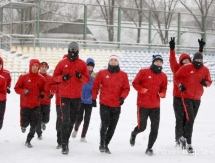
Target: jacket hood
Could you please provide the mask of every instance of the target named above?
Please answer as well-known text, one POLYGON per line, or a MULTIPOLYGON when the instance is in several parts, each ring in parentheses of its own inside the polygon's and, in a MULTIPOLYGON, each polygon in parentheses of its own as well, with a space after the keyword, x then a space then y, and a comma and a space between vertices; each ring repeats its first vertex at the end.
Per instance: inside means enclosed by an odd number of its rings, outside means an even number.
POLYGON ((35 63, 39 65, 38 70, 39 73, 40 65, 40 61, 37 59, 31 59, 30 61, 29 68, 29 72, 32 73, 32 70, 31 69, 33 64, 35 63))
POLYGON ((189 54, 185 53, 182 53, 179 58, 179 62, 182 66, 182 60, 186 58, 188 58, 190 61, 191 63, 191 58, 189 54))

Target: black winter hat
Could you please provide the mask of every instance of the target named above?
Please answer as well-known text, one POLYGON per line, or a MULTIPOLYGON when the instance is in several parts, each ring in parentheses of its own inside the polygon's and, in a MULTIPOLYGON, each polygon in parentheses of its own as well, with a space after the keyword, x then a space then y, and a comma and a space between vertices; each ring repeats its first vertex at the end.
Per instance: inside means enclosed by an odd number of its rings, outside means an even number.
POLYGON ((86 65, 89 66, 95 67, 94 66, 96 65, 92 62, 90 62, 86 65))
POLYGON ((197 52, 196 52, 193 57, 193 61, 196 59, 203 59, 203 55, 201 53, 197 52))
POLYGON ((161 55, 154 55, 152 56, 153 58, 152 63, 153 63, 157 60, 159 60, 163 62, 163 59, 161 55))

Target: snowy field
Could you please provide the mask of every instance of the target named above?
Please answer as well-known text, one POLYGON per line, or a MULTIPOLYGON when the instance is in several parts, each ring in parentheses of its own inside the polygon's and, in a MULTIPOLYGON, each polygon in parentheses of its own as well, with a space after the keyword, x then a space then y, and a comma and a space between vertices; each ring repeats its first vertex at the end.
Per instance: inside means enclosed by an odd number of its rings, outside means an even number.
POLYGON ((206 89, 202 98, 202 102, 195 122, 193 136, 193 146, 196 154, 187 154, 187 151, 182 151, 179 147, 175 147, 174 133, 175 121, 174 113, 172 107, 172 83, 168 84, 167 98, 161 100, 161 118, 158 138, 153 147, 155 155, 151 156, 146 155, 145 152, 147 145, 150 126, 150 122, 149 122, 146 130, 138 135, 136 139, 136 145, 132 148, 129 143, 130 133, 136 125, 136 91, 131 87, 130 93, 122 107, 121 114, 115 133, 109 147, 112 154, 104 154, 99 152, 99 129, 100 123, 99 108, 93 108, 90 124, 86 138, 87 139, 87 143, 80 142, 80 128, 76 139, 70 138, 69 150, 70 150, 68 155, 61 155, 61 149, 56 149, 57 144, 56 139, 56 132, 55 128, 56 114, 54 99, 52 101, 50 121, 43 135, 43 140, 38 140, 36 135, 31 141, 33 148, 29 149, 24 145, 29 128, 28 126, 26 133, 22 133, 19 124, 19 96, 11 88, 11 94, 8 96, 7 105, 3 127, 0 133, 0 163, 71 163, 133 163, 149 163, 153 162, 166 163, 189 163, 193 162, 198 163, 212 163, 215 159, 215 87, 214 85, 206 89))

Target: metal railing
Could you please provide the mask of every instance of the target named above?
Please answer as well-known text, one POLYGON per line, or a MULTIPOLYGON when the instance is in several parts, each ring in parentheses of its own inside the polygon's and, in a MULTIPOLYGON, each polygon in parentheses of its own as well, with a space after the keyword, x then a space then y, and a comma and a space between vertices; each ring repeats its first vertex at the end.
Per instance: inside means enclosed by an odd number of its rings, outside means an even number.
POLYGON ((0 49, 9 50, 10 50, 10 48, 12 44, 12 39, 10 35, 2 33, 1 31, 0 33, 0 49))

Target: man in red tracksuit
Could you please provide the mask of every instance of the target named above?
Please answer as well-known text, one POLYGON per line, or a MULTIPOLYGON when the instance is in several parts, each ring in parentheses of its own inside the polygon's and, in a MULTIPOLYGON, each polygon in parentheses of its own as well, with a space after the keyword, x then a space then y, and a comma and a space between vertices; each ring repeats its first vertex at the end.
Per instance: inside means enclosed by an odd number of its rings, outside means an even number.
POLYGON ((176 72, 175 76, 176 84, 178 84, 179 89, 182 93, 182 102, 184 102, 184 107, 185 111, 186 119, 184 130, 182 137, 180 139, 183 148, 186 148, 186 140, 187 142, 188 147, 187 149, 188 153, 193 153, 194 151, 192 145, 192 136, 194 121, 197 115, 201 100, 201 96, 202 96, 204 91, 203 86, 205 87, 209 87, 211 85, 212 81, 210 75, 209 69, 203 65, 203 55, 199 52, 198 52, 194 54, 192 62, 183 66, 176 72))
MULTIPOLYGON (((6 107, 6 93, 10 94, 11 78, 10 73, 9 71, 4 69, 4 62, 2 58, 0 56, 0 75, 3 79, 4 77, 4 80, 5 84, 2 83, 2 87, 4 84, 5 88, 2 88, 1 96, 3 97, 0 97, 0 131, 3 125, 3 121, 6 107), (3 95, 4 89, 6 89, 5 95, 3 95)), ((2 78, 1 80, 3 80, 2 78)))
MULTIPOLYGON (((60 101, 59 90, 59 84, 61 83, 56 83, 56 91, 55 96, 56 112, 57 117, 56 120, 56 125, 57 137, 57 141, 58 145, 57 145, 56 149, 60 149, 62 147, 61 134, 61 133, 62 117, 60 105, 60 101)), ((65 54, 63 57, 63 59, 68 57, 68 54, 65 54)))
POLYGON ((184 113, 184 109, 181 98, 181 93, 178 88, 178 86, 175 81, 175 74, 181 66, 191 62, 191 57, 186 53, 182 53, 179 58, 179 64, 177 61, 175 51, 175 38, 173 37, 169 43, 170 47, 170 52, 169 59, 170 67, 173 73, 173 106, 176 120, 175 131, 175 137, 176 145, 178 145, 180 144, 179 139, 182 135, 184 127, 185 119, 184 113))
POLYGON ((38 73, 40 67, 40 63, 39 60, 35 59, 31 59, 30 62, 29 69, 29 73, 21 75, 16 83, 14 88, 16 93, 21 95, 20 96, 20 106, 21 108, 20 112, 21 120, 20 118, 21 128, 23 134, 30 123, 30 131, 29 131, 25 145, 29 148, 33 147, 30 142, 34 136, 36 129, 37 123, 38 125, 39 116, 40 98, 44 97, 43 91, 44 92, 45 79, 42 75, 38 73))
POLYGON ((110 154, 112 154, 111 153, 108 147, 109 144, 115 131, 121 111, 121 106, 124 102, 125 98, 127 97, 130 90, 130 88, 127 73, 126 73, 121 70, 120 71, 119 62, 119 57, 116 55, 111 55, 109 59, 108 68, 103 70, 99 71, 94 81, 92 91, 92 106, 96 108, 96 99, 99 91, 100 93, 100 98, 99 96, 100 104, 100 116, 101 120, 100 137, 100 144, 99 148, 100 152, 104 152, 110 154))
POLYGON ((48 71, 49 66, 47 62, 41 62, 40 69, 40 74, 45 77, 46 83, 45 85, 44 98, 40 100, 40 104, 39 115, 40 115, 37 127, 36 132, 38 136, 38 139, 41 140, 42 138, 42 130, 44 130, 46 129, 46 125, 49 121, 50 117, 50 110, 51 100, 53 97, 56 91, 56 85, 52 77, 53 76, 51 76, 47 74, 47 69, 48 71))
POLYGON ((145 130, 147 125, 147 121, 148 117, 150 118, 151 122, 151 129, 149 137, 148 146, 145 153, 149 155, 153 155, 153 151, 152 148, 157 138, 159 126, 160 118, 160 98, 165 98, 166 94, 167 86, 167 78, 166 74, 162 72, 162 69, 163 59, 161 55, 153 55, 153 60, 151 65, 150 68, 141 69, 136 76, 132 83, 133 87, 137 90, 138 93, 137 102, 138 111, 137 112, 138 124, 131 133, 130 141, 130 145, 133 146, 135 145, 135 140, 137 135, 145 130))
POLYGON ((68 146, 69 138, 71 134, 73 127, 74 124, 77 118, 78 113, 81 103, 81 98, 82 88, 83 84, 87 83, 90 81, 90 77, 88 72, 86 63, 83 60, 79 59, 79 46, 77 42, 71 42, 69 45, 68 49, 68 53, 67 57, 61 60, 57 65, 54 71, 53 77, 55 81, 55 82, 60 83, 59 86, 59 95, 61 99, 62 122, 62 154, 68 154, 69 150, 68 146))
MULTIPOLYGON (((170 47, 170 55, 169 57, 170 67, 173 73, 173 106, 176 120, 175 131, 175 137, 176 145, 180 145, 179 137, 180 138, 181 138, 183 134, 186 118, 184 114, 184 108, 181 97, 181 93, 175 80, 175 74, 179 69, 182 66, 186 64, 191 62, 191 57, 186 53, 182 53, 179 58, 179 63, 177 62, 175 52, 175 39, 174 37, 172 38, 171 36, 171 39, 169 43, 170 47)), ((202 40, 204 39, 198 39, 199 45, 199 52, 203 53, 203 48, 205 44, 206 43, 202 40)))

